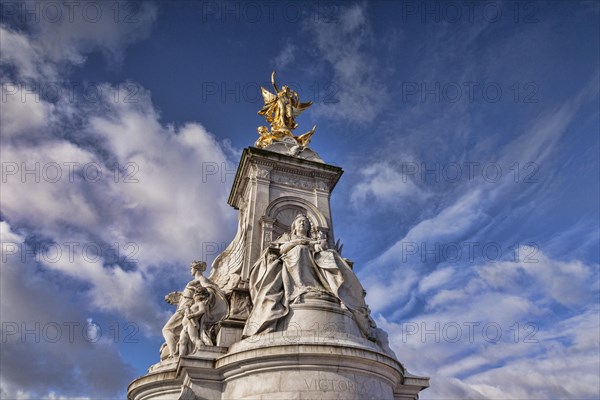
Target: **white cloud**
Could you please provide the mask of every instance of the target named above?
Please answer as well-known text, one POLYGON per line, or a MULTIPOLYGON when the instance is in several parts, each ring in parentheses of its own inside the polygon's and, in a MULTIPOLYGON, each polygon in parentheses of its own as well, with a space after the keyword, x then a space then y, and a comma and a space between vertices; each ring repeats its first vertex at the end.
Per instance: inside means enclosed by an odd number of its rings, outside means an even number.
POLYGON ((446 283, 451 280, 455 272, 455 269, 451 267, 447 267, 435 271, 421 279, 419 283, 419 292, 425 293, 442 285, 446 283))
MULTIPOLYGON (((597 339, 599 332, 598 307, 590 307, 573 320, 565 320, 560 326, 569 325, 570 329, 563 333, 564 337, 574 340, 584 331, 593 334, 596 338, 595 342, 590 341, 584 346, 576 346, 552 340, 546 340, 521 348, 519 353, 510 350, 509 346, 503 349, 509 357, 516 357, 510 363, 475 374, 466 379, 467 383, 483 393, 486 398, 497 398, 501 387, 503 396, 507 398, 554 398, 558 397, 567 398, 590 399, 596 398, 600 392, 600 379, 596 373, 600 368, 600 352, 597 339)), ((540 337, 546 332, 542 331, 540 337)))
POLYGON ((374 120, 378 115, 386 101, 387 97, 385 86, 381 81, 381 72, 373 62, 366 49, 373 40, 366 10, 364 4, 355 4, 340 8, 337 20, 331 21, 317 19, 307 26, 306 30, 313 36, 313 40, 320 56, 333 71, 333 76, 330 88, 337 103, 324 101, 315 111, 320 115, 331 118, 361 123, 366 123, 374 120))
POLYGON ((69 180, 76 179, 74 175, 69 173, 69 163, 77 163, 82 166, 89 165, 100 165, 96 157, 90 153, 65 140, 55 140, 51 142, 45 142, 41 145, 15 145, 8 143, 4 145, 3 154, 3 161, 5 165, 5 176, 4 189, 1 194, 3 210, 7 217, 21 222, 28 220, 35 221, 38 228, 50 228, 55 227, 57 223, 64 223, 71 220, 75 224, 83 227, 92 226, 99 222, 98 216, 85 200, 81 187, 69 180), (60 176, 59 182, 54 181, 60 176))
MULTIPOLYGON (((114 318, 132 322, 146 334, 158 335, 166 317, 155 292, 165 281, 184 281, 187 270, 175 270, 174 265, 188 264, 192 259, 209 257, 204 251, 206 245, 228 241, 236 225, 235 214, 226 204, 228 184, 225 178, 231 179, 230 144, 222 145, 198 123, 189 123, 181 127, 164 125, 143 88, 133 103, 117 102, 107 96, 116 88, 107 83, 98 85, 103 96, 95 102, 61 100, 53 104, 30 97, 23 103, 18 95, 10 98, 1 111, 3 179, 1 192, 3 255, 7 244, 10 254, 2 267, 2 320, 28 324, 85 320, 91 314, 110 315, 114 318), (51 244, 62 252, 58 259, 44 255, 42 243, 51 244), (105 252, 97 257, 86 252, 87 245, 105 252), (13 175, 4 169, 7 162, 16 168, 13 175), (106 253, 106 245, 121 256, 106 253), (24 167, 34 172, 22 175, 24 167), (225 165, 230 176, 223 174, 225 165)), ((36 346, 17 340, 2 345, 2 360, 11 360, 10 368, 3 362, 1 384, 2 397, 30 397, 56 399, 88 393, 112 397, 121 392, 133 374, 131 366, 123 362, 115 344, 102 341, 92 345, 80 339, 60 346, 46 343, 36 346), (32 384, 22 370, 36 375, 36 382, 32 384)), ((144 4, 137 15, 139 23, 118 25, 111 21, 102 21, 95 25, 80 21, 52 25, 37 24, 27 32, 18 32, 2 26, 3 53, 2 72, 8 82, 31 85, 68 81, 67 67, 85 62, 87 51, 102 51, 112 63, 119 61, 126 46, 145 36, 155 16, 155 7, 144 4), (5 53, 4 40, 11 40, 5 53)))
POLYGON ((396 266, 400 262, 406 263, 408 259, 407 255, 412 245, 419 249, 422 244, 428 242, 432 243, 436 241, 452 241, 460 237, 487 218, 481 209, 482 195, 480 190, 473 190, 464 194, 452 204, 442 209, 439 213, 432 217, 421 221, 410 229, 402 239, 397 242, 366 267, 370 270, 385 265, 389 267, 396 266))
POLYGON ((162 127, 151 105, 112 104, 111 116, 99 115, 92 118, 85 131, 86 137, 100 139, 113 156, 110 162, 66 140, 50 138, 38 144, 8 143, 3 150, 4 161, 14 163, 17 173, 6 176, 2 194, 3 212, 12 224, 29 226, 51 238, 65 249, 64 243, 116 243, 123 254, 129 254, 123 248, 131 243, 140 272, 127 272, 114 265, 111 269, 102 268, 102 261, 111 264, 110 259, 87 264, 81 257, 75 260, 61 259, 62 263, 48 265, 92 285, 94 304, 101 309, 121 312, 127 318, 138 316, 146 325, 156 327, 156 309, 152 310, 147 301, 152 276, 140 274, 165 263, 185 264, 201 256, 206 243, 221 243, 235 224, 235 213, 226 207, 227 185, 221 174, 224 166, 231 164, 214 138, 198 124, 187 124, 178 130, 162 127), (22 176, 22 169, 36 169, 35 173, 22 176), (64 230, 65 225, 71 227, 67 235, 64 230), (215 168, 217 175, 207 175, 215 168), (68 165, 76 166, 70 172, 68 165), (229 227, 222 221, 230 221, 229 227), (115 170, 114 163, 121 167, 115 170), (100 170, 100 179, 95 179, 100 170))
POLYGON ((0 26, 0 45, 3 49, 0 61, 0 66, 7 66, 11 65, 15 67, 20 77, 26 79, 31 79, 42 78, 55 81, 57 76, 54 66, 45 64, 43 58, 43 53, 38 44, 33 41, 25 34, 0 26))
MULTIPOLYGON (((436 209, 432 216, 419 221, 400 239, 360 271, 367 288, 371 285, 383 288, 391 288, 391 282, 402 279, 409 269, 414 274, 420 275, 426 263, 422 261, 422 246, 432 250, 437 243, 445 244, 454 243, 461 245, 466 241, 482 244, 476 237, 487 229, 493 215, 498 213, 498 208, 511 204, 515 197, 523 194, 522 186, 515 185, 512 174, 506 174, 497 182, 486 182, 480 179, 461 186, 465 190, 455 190, 459 195, 455 198, 451 198, 436 209), (414 245, 417 249, 417 256, 407 257, 414 245)), ((513 162, 528 160, 540 163, 548 156, 582 104, 593 96, 587 85, 572 99, 566 102, 552 118, 540 117, 532 123, 532 127, 508 144, 502 152, 500 165, 509 165, 513 162), (512 154, 517 154, 519 158, 515 160, 512 154)), ((539 272, 540 276, 547 277, 542 283, 549 288, 546 294, 566 305, 580 304, 585 295, 578 291, 572 292, 573 283, 584 283, 587 278, 579 268, 577 263, 565 265, 552 264, 552 274, 548 273, 549 269, 539 272)), ((448 292, 442 291, 428 303, 443 301, 448 297, 460 296, 460 290, 448 292)), ((367 186, 372 192, 380 185, 374 184, 370 187, 364 182, 360 182, 357 198, 367 191, 367 186)), ((467 269, 473 268, 473 260, 466 260, 467 250, 463 249, 461 261, 467 269)), ((537 272, 539 268, 532 262, 523 267, 537 272)), ((532 254, 527 248, 521 248, 521 255, 532 254)), ((400 304, 407 299, 401 295, 398 300, 400 304)), ((597 77, 593 77, 592 82, 596 82, 597 77)))
POLYGON ((458 361, 448 365, 441 368, 437 371, 440 375, 447 377, 453 377, 453 376, 465 373, 489 364, 489 360, 482 356, 478 354, 466 357, 458 361))
POLYGON ((452 268, 446 268, 431 274, 420 282, 423 287, 436 280, 437 292, 426 299, 427 304, 425 309, 400 323, 391 323, 380 318, 382 326, 390 333, 390 341, 405 364, 414 373, 432 376, 431 387, 421 394, 423 399, 450 398, 478 398, 495 399, 499 397, 512 399, 533 398, 595 398, 600 392, 600 379, 595 372, 600 366, 600 345, 597 338, 600 334, 600 311, 596 303, 598 290, 598 266, 577 261, 565 262, 552 259, 542 252, 538 252, 539 263, 526 264, 517 262, 488 263, 474 267, 470 273, 446 279, 452 268), (554 306, 559 302, 573 307, 557 315, 554 306), (571 291, 580 293, 565 295, 562 282, 571 281, 571 291))
POLYGON ((147 37, 151 27, 157 16, 157 6, 151 3, 115 4, 101 2, 90 1, 81 3, 81 12, 74 12, 72 21, 67 18, 62 18, 57 24, 46 18, 42 18, 36 28, 39 41, 44 53, 51 62, 67 61, 74 64, 82 64, 85 60, 83 50, 87 52, 99 50, 106 56, 111 63, 119 63, 122 59, 125 48, 129 45, 147 37), (98 9, 98 16, 93 15, 98 9), (86 8, 90 12, 82 12, 86 8))
POLYGON ((393 167, 386 163, 376 163, 365 167, 360 171, 361 179, 355 186, 352 191, 351 200, 355 206, 359 207, 365 205, 371 196, 375 199, 389 204, 401 198, 415 198, 421 201, 429 197, 428 193, 416 185, 411 178, 406 175, 399 172, 393 167))
MULTIPOLYGON (((27 33, 15 31, 3 26, 0 27, 0 43, 3 50, 1 65, 11 65, 15 67, 18 77, 25 80, 38 80, 45 84, 59 82, 61 65, 82 65, 86 59, 86 53, 100 51, 106 56, 109 65, 118 65, 122 60, 124 52, 127 46, 146 37, 157 15, 156 6, 150 3, 124 3, 114 4, 107 2, 84 1, 71 4, 75 9, 70 15, 69 7, 55 3, 63 16, 57 20, 46 18, 30 19, 27 33)), ((40 8, 38 3, 31 9, 40 8)))
MULTIPOLYGON (((516 161, 523 165, 529 162, 535 162, 538 167, 553 153, 560 139, 565 133, 583 104, 597 97, 598 93, 595 89, 599 85, 600 73, 596 72, 587 84, 582 87, 579 92, 556 108, 533 120, 523 133, 505 146, 502 150, 500 155, 501 165, 513 165, 516 161)), ((510 180, 504 180, 505 183, 510 183, 510 180)))
MULTIPOLYGON (((396 309, 395 316, 398 317, 411 311, 416 302, 415 293, 421 279, 423 264, 422 245, 428 245, 433 248, 433 242, 452 241, 456 237, 471 229, 486 216, 478 211, 481 198, 479 190, 467 193, 456 202, 432 218, 422 221, 415 226, 400 240, 378 257, 368 264, 359 272, 359 276, 368 292, 395 293, 394 298, 386 297, 384 301, 375 303, 372 307, 376 309, 396 309), (402 289, 398 290, 399 281, 402 283, 402 289)), ((445 295, 455 297, 459 293, 448 293, 445 295)), ((368 297, 369 302, 373 302, 374 298, 368 297)))
POLYGON ((411 269, 407 269, 399 271, 392 278, 385 281, 379 277, 372 275, 361 277, 361 281, 367 290, 367 295, 366 299, 371 309, 375 311, 380 311, 390 306, 390 293, 394 293, 393 299, 395 304, 398 303, 402 304, 410 297, 412 288, 417 284, 419 276, 411 269))
POLYGON ((534 287, 543 294, 546 299, 555 301, 566 306, 583 306, 593 299, 595 286, 589 286, 594 277, 593 273, 594 269, 578 260, 574 260, 570 262, 563 262, 551 259, 542 252, 532 253, 529 246, 521 246, 518 253, 531 255, 517 263, 513 262, 490 263, 478 269, 479 276, 495 290, 512 291, 519 286, 518 283, 524 276, 538 282, 534 287))
POLYGON ((22 101, 22 94, 34 91, 25 85, 13 84, 9 82, 2 83, 7 93, 2 100, 2 106, 3 110, 0 114, 0 126, 4 137, 12 137, 24 133, 32 134, 44 128, 50 119, 54 109, 54 105, 41 101, 35 101, 33 96, 29 95, 28 101, 22 101))
POLYGON ((281 70, 285 68, 289 65, 293 63, 295 59, 296 46, 288 42, 278 55, 276 57, 274 61, 277 70, 281 70))
MULTIPOLYGON (((3 326, 0 365, 0 393, 3 398, 40 398, 61 396, 52 393, 59 392, 67 398, 71 396, 77 398, 82 393, 92 393, 99 398, 113 398, 122 392, 123 388, 134 375, 133 367, 121 358, 116 340, 104 340, 96 342, 88 340, 81 332, 87 321, 86 311, 87 303, 74 301, 79 298, 76 290, 68 290, 64 277, 58 278, 48 269, 40 269, 35 259, 34 250, 26 242, 24 233, 14 231, 8 222, 2 221, 0 225, 0 245, 2 249, 2 267, 0 271, 0 292, 2 296, 0 311, 3 326), (29 378, 33 375, 37 377, 33 380, 29 378)), ((104 325, 104 335, 110 335, 108 327, 104 325)))
POLYGON ((90 400, 90 397, 68 397, 55 394, 57 393, 51 392, 48 396, 44 397, 44 400, 90 400))

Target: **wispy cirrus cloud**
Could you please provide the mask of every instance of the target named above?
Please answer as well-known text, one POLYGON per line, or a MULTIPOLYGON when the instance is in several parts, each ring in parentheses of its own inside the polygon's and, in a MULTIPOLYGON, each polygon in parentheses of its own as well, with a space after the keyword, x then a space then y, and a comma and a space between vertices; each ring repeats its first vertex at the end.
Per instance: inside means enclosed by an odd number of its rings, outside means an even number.
MULTIPOLYGON (((599 345, 588 338, 597 334, 598 264, 574 256, 567 247, 584 245, 593 252, 598 228, 575 220, 570 233, 558 234, 551 232, 531 236, 527 210, 540 214, 553 199, 553 184, 547 181, 562 173, 557 159, 565 140, 586 110, 598 101, 598 71, 558 104, 543 104, 536 115, 505 126, 497 125, 482 134, 483 126, 473 115, 487 115, 485 107, 503 109, 500 105, 439 102, 401 109, 392 125, 403 123, 402 134, 385 137, 388 148, 358 158, 376 165, 409 165, 429 169, 434 177, 427 181, 419 173, 393 177, 383 171, 377 175, 359 174, 351 191, 358 200, 364 198, 365 188, 391 186, 379 194, 397 208, 408 207, 417 215, 399 236, 387 236, 388 244, 358 271, 368 293, 367 299, 371 307, 380 313, 380 323, 391 332, 391 342, 414 372, 432 376, 431 387, 422 393, 422 398, 594 398, 600 391, 600 381, 590 371, 598 371, 599 345), (444 179, 441 169, 452 163, 464 166, 464 162, 492 163, 504 173, 497 181, 480 174, 459 180, 444 179), (392 193, 399 179, 416 182, 429 196, 423 205, 412 205, 400 191, 392 193), (537 172, 533 183, 523 184, 523 175, 513 175, 510 167, 533 165, 537 172), (491 331, 499 326, 503 336, 497 341, 476 330, 475 342, 469 340, 469 329, 482 329, 488 323, 491 331), (501 256, 488 257, 480 251, 485 244, 500 248, 501 256), (578 326, 558 334, 556 326, 578 326), (472 258, 467 243, 478 248, 472 258), (453 340, 457 325, 461 330, 459 340, 453 340), (459 249, 459 256, 451 261, 455 248, 459 249), (576 384, 579 375, 586 385, 576 384), (531 367, 538 371, 529 379, 531 367), (548 376, 552 376, 553 385, 548 386, 548 376)), ((419 79, 429 77, 431 85, 444 74, 433 62, 419 79)), ((442 58, 455 50, 451 43, 448 49, 440 48, 439 65, 448 65, 442 58)), ((472 46, 483 30, 472 27, 477 31, 468 42, 472 46)), ((460 76, 464 82, 472 71, 460 76)))
POLYGON ((371 24, 365 3, 340 6, 333 21, 317 17, 305 26, 305 31, 309 34, 318 54, 317 58, 323 61, 332 74, 331 87, 335 101, 323 102, 315 111, 321 116, 335 120, 350 121, 365 124, 376 119, 386 101, 387 95, 385 87, 382 82, 381 71, 369 56, 369 52, 374 40, 371 28, 371 24))
POLYGON ((295 59, 296 46, 289 41, 276 57, 274 61, 276 70, 281 70, 285 68, 289 65, 293 63, 295 59))
POLYGON ((427 199, 431 194, 414 183, 413 179, 395 168, 391 165, 384 163, 377 163, 367 166, 360 170, 361 179, 355 186, 352 192, 351 197, 352 202, 357 206, 362 206, 368 202, 371 198, 387 203, 393 202, 403 198, 413 198, 421 202, 427 199))

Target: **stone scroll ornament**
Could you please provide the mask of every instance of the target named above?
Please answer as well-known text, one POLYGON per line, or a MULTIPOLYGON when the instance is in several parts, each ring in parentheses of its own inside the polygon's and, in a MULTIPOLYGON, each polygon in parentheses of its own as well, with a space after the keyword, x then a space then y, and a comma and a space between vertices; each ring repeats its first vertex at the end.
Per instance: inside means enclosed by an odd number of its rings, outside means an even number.
POLYGON ((229 306, 225 293, 211 280, 202 275, 207 267, 206 262, 192 261, 190 272, 194 278, 187 284, 182 292, 171 292, 165 298, 168 304, 176 305, 177 309, 167 322, 162 330, 165 342, 161 348, 161 360, 169 359, 190 354, 199 350, 203 346, 214 346, 214 341, 216 324, 225 318, 228 314, 229 306))

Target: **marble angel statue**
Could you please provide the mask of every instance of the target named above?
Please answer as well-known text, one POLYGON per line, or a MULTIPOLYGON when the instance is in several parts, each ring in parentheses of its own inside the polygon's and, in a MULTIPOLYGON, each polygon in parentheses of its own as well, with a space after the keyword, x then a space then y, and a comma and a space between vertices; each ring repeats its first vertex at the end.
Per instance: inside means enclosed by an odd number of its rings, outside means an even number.
POLYGON ((227 316, 229 305, 226 296, 218 286, 202 274, 207 268, 206 262, 193 261, 190 268, 190 273, 194 278, 188 283, 182 292, 171 292, 164 299, 169 303, 177 306, 176 312, 171 316, 163 328, 162 332, 166 342, 161 349, 161 360, 191 353, 199 349, 200 345, 214 345, 211 335, 211 330, 216 324, 227 316))

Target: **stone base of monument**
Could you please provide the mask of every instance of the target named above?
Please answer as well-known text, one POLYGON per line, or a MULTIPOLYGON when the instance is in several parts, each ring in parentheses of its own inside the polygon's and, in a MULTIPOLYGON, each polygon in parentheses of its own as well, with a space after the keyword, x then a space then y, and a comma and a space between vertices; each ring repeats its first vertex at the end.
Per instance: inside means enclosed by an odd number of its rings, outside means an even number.
POLYGON ((242 338, 242 334, 244 326, 244 321, 239 321, 227 319, 219 323, 219 332, 217 335, 217 341, 216 339, 217 346, 223 346, 228 347, 234 343, 240 341, 242 338))
POLYGON ((149 400, 155 399, 171 400, 222 399, 222 377, 214 367, 216 359, 227 352, 227 347, 205 346, 199 351, 187 356, 176 359, 168 359, 152 366, 147 374, 133 381, 128 387, 128 399, 149 400))
POLYGON ((311 337, 316 340, 328 338, 332 339, 353 338, 351 339, 362 341, 362 336, 357 325, 352 316, 351 312, 341 306, 339 301, 332 296, 321 298, 314 298, 302 299, 298 302, 290 305, 290 310, 288 315, 279 322, 277 330, 284 332, 287 340, 294 340, 294 336, 303 337, 311 337))
POLYGON ((402 365, 373 342, 363 338, 350 312, 334 302, 324 299, 307 299, 300 303, 290 305, 290 312, 278 325, 276 332, 256 335, 232 344, 229 348, 221 347, 207 347, 201 351, 171 363, 160 363, 152 367, 148 374, 132 382, 129 388, 129 400, 169 399, 187 400, 200 399, 417 399, 419 392, 428 386, 428 379, 407 374, 402 365))

